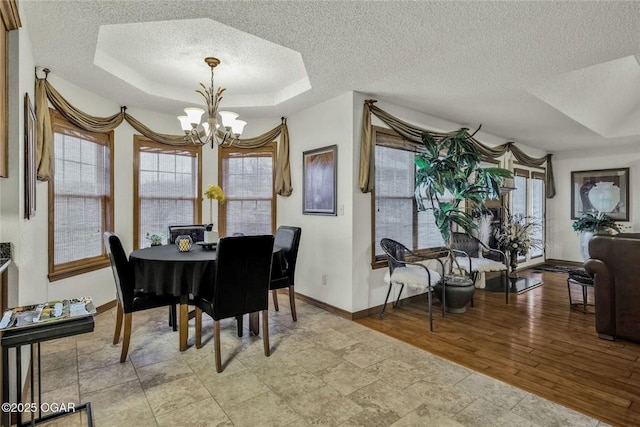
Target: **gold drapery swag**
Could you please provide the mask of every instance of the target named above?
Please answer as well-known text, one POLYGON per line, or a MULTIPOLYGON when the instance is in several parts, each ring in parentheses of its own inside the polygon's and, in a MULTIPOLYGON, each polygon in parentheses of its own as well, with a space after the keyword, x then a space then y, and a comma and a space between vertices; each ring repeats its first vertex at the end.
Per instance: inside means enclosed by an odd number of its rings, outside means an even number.
MULTIPOLYGON (((106 117, 98 117, 87 114, 72 105, 50 84, 46 78, 36 78, 35 94, 37 134, 37 167, 38 181, 49 181, 53 176, 54 156, 53 147, 53 134, 47 100, 70 122, 82 129, 91 132, 108 132, 119 126, 124 120, 132 126, 137 132, 158 143, 170 145, 180 145, 191 144, 185 140, 183 135, 169 135, 155 132, 127 113, 126 107, 122 107, 119 113, 106 117)), ((289 156, 289 136, 285 118, 283 117, 280 125, 254 138, 240 139, 231 145, 243 148, 256 148, 267 144, 280 137, 277 151, 275 188, 278 195, 285 196, 290 196, 292 192, 289 156)))
MULTIPOLYGON (((372 192, 374 185, 374 173, 373 152, 374 148, 372 138, 371 114, 373 114, 404 138, 411 142, 422 144, 422 133, 426 132, 436 139, 454 135, 459 131, 443 133, 420 128, 410 124, 382 110, 374 105, 375 100, 366 100, 364 104, 362 124, 362 132, 360 152, 359 187, 363 193, 372 192)), ((539 167, 546 164, 545 193, 547 198, 553 198, 556 193, 551 159, 553 154, 548 154, 544 157, 536 158, 529 156, 516 146, 514 142, 509 142, 493 147, 485 145, 471 136, 470 139, 482 155, 495 159, 510 151, 517 161, 526 166, 539 167)))

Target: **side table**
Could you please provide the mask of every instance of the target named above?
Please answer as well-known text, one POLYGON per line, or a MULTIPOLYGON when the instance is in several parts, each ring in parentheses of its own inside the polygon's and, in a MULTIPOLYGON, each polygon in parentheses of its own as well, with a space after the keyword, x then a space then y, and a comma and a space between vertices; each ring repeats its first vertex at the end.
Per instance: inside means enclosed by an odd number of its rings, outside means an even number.
POLYGON ((570 271, 567 281, 570 309, 589 314, 594 314, 594 312, 587 311, 589 306, 594 306, 594 304, 588 302, 588 287, 594 287, 594 281, 585 270, 578 269, 570 271), (580 285, 582 288, 582 303, 573 303, 571 295, 571 285, 580 285))
MULTIPOLYGON (((33 345, 37 343, 38 349, 37 363, 38 393, 38 417, 34 419, 34 411, 31 412, 31 422, 27 424, 22 422, 22 413, 17 410, 17 425, 21 427, 25 425, 32 425, 65 415, 73 413, 77 410, 85 409, 89 427, 93 425, 90 403, 85 403, 74 407, 72 412, 66 410, 42 416, 41 387, 41 377, 40 364, 41 360, 40 343, 46 341, 57 339, 94 331, 94 317, 91 315, 74 319, 68 319, 11 330, 4 330, 0 339, 3 360, 2 367, 2 388, 3 404, 10 403, 9 384, 9 348, 15 348, 16 360, 16 407, 21 407, 22 382, 21 364, 21 346, 26 345, 31 345, 33 356, 33 345)), ((2 427, 11 427, 11 411, 2 410, 2 427)), ((35 402, 34 398, 33 357, 31 357, 31 402, 35 402)))

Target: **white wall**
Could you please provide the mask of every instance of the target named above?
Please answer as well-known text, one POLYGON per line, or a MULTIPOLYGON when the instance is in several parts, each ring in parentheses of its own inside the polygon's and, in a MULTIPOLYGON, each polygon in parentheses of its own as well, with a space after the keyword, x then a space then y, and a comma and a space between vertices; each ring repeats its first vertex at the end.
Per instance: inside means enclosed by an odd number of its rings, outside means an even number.
POLYGON ((296 292, 348 311, 352 311, 351 289, 352 275, 352 238, 353 190, 357 183, 353 179, 352 168, 354 163, 353 142, 353 93, 347 93, 290 116, 287 121, 291 140, 290 157, 293 192, 289 198, 278 197, 278 225, 298 226, 302 228, 302 234, 296 270, 296 292), (337 161, 338 189, 337 196, 338 216, 302 215, 302 157, 304 151, 336 144, 338 148, 337 161), (322 274, 327 276, 327 284, 322 286, 322 274))
MULTIPOLYGON (((8 93, 8 155, 9 177, 0 179, 0 242, 13 242, 12 251, 13 264, 8 269, 9 287, 9 307, 18 304, 20 299, 18 284, 20 280, 33 281, 33 271, 19 266, 34 263, 39 249, 35 241, 40 229, 39 222, 34 220, 28 221, 24 219, 24 94, 28 93, 33 106, 34 101, 34 64, 29 35, 25 29, 9 32, 8 93)), ((38 197, 37 205, 42 203, 42 197, 38 197)), ((37 185, 37 190, 41 189, 43 185, 37 185)), ((41 214, 40 223, 44 219, 41 214)))
POLYGON ((606 147, 601 149, 583 150, 564 152, 554 155, 553 162, 557 195, 552 199, 547 199, 547 258, 571 261, 581 262, 579 236, 572 230, 571 207, 571 171, 580 171, 630 167, 630 222, 620 222, 621 225, 630 227, 627 231, 640 231, 640 198, 636 190, 640 187, 640 143, 617 148, 606 147))

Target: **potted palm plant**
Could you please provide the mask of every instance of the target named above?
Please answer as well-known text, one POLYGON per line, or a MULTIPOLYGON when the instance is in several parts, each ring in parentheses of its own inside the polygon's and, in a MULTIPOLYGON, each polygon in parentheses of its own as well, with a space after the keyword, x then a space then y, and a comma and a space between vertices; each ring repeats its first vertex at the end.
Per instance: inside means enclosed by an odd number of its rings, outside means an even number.
POLYGON ((427 132, 421 134, 425 151, 417 155, 415 161, 417 168, 415 197, 419 210, 432 210, 436 225, 442 237, 450 259, 449 266, 452 267, 455 259, 452 248, 452 228, 454 224, 469 234, 479 228, 474 218, 486 212, 485 203, 486 199, 499 199, 501 191, 500 187, 504 180, 513 176, 509 170, 497 167, 481 168, 480 164, 482 159, 481 155, 473 143, 467 129, 463 128, 455 134, 436 139, 427 132))
MULTIPOLYGON (((499 199, 501 191, 500 187, 505 178, 512 178, 512 173, 505 169, 496 167, 480 168, 482 157, 472 141, 467 129, 463 128, 456 133, 439 138, 435 138, 425 131, 422 135, 424 151, 417 155, 415 162, 417 167, 415 197, 419 210, 431 210, 447 251, 447 271, 444 278, 446 298, 449 311, 463 312, 466 305, 472 298, 475 290, 472 279, 451 274, 456 264, 458 270, 462 270, 457 263, 453 248, 452 228, 455 223, 459 230, 469 234, 479 228, 474 218, 487 211, 485 204, 486 198, 499 199), (455 294, 455 299, 449 298, 455 294), (454 308, 452 301, 456 301, 454 308)), ((437 286, 436 291, 440 298, 441 287, 437 286)))

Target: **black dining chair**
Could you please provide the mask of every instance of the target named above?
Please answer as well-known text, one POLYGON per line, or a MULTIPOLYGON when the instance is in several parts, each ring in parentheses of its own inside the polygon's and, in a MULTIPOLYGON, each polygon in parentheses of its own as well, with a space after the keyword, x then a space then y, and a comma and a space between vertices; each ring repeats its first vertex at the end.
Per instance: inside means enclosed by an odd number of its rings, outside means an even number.
MULTIPOLYGON (((176 238, 182 235, 186 235, 190 236, 193 242, 203 242, 205 238, 206 225, 201 225, 196 224, 192 225, 172 225, 168 226, 168 244, 175 244, 176 238)), ((169 322, 175 332, 177 329, 177 325, 172 319, 176 319, 176 309, 173 305, 169 314, 169 322)), ((190 317, 192 313, 190 312, 190 317)))
POLYGON ((111 232, 104 232, 104 244, 111 263, 117 294, 117 313, 113 344, 117 344, 119 341, 124 317, 124 334, 120 359, 120 363, 125 362, 127 355, 130 341, 132 325, 132 313, 153 308, 165 306, 172 306, 172 324, 176 325, 176 315, 175 306, 179 302, 177 297, 173 296, 141 292, 136 286, 134 274, 122 244, 118 236, 111 232))
POLYGON ((274 260, 274 268, 270 285, 270 289, 272 293, 275 311, 279 311, 277 295, 277 290, 287 288, 289 296, 292 317, 293 321, 297 321, 297 317, 295 303, 295 293, 294 289, 295 281, 295 272, 298 252, 301 235, 301 228, 289 226, 279 226, 276 232, 274 246, 281 248, 285 256, 274 260))
POLYGON ((169 234, 168 243, 170 244, 174 244, 177 237, 181 235, 186 235, 190 236, 193 242, 201 242, 205 240, 205 233, 206 229, 205 225, 169 225, 168 228, 168 236, 169 234))
POLYGON ((215 279, 209 295, 195 295, 196 315, 196 348, 202 348, 202 315, 203 311, 214 319, 214 348, 217 372, 222 372, 220 337, 220 320, 233 317, 237 318, 249 313, 262 312, 262 327, 263 343, 265 356, 270 356, 268 328, 268 297, 274 241, 273 235, 258 235, 254 236, 240 236, 220 238, 217 248, 215 279))

